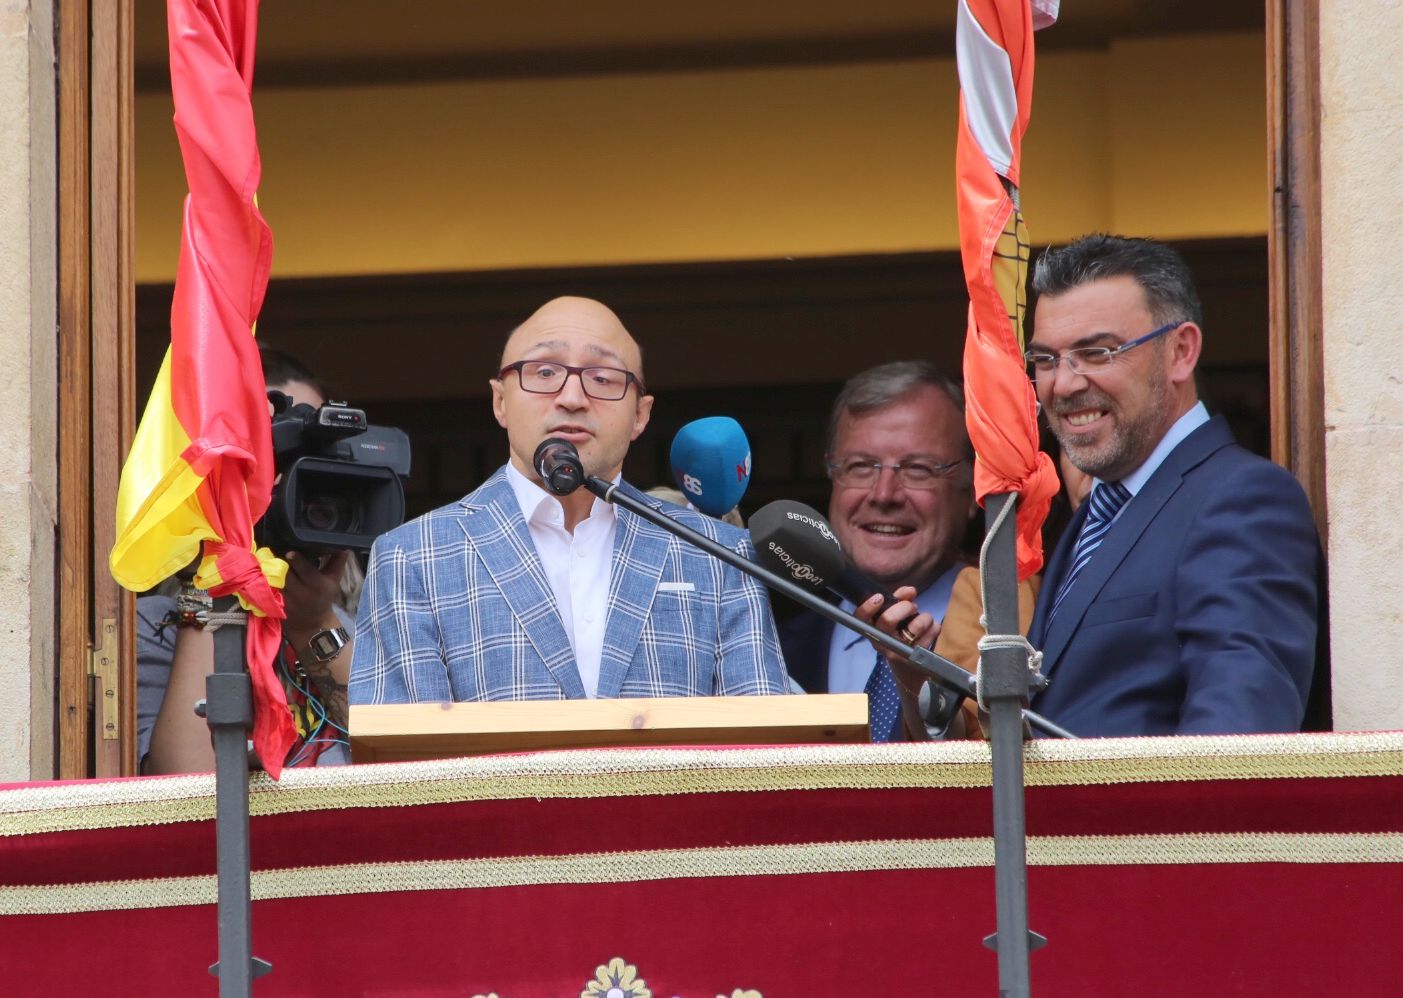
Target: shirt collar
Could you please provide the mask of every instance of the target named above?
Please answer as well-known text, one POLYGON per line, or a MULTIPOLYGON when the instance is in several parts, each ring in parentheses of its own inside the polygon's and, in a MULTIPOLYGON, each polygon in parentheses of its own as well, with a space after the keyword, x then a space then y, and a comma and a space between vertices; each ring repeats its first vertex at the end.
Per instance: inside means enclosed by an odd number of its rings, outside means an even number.
MULTIPOLYGON (((524 520, 528 523, 563 525, 564 517, 563 507, 558 498, 525 476, 509 461, 506 466, 506 476, 521 510, 524 520)), ((615 516, 614 506, 595 497, 589 515, 590 519, 604 517, 613 520, 615 516)), ((616 476, 613 481, 618 484, 621 476, 616 476)))
MULTIPOLYGON (((1136 495, 1173 450, 1196 429, 1209 421, 1210 417, 1204 404, 1200 401, 1179 417, 1162 438, 1146 460, 1132 472, 1121 479, 1121 483, 1132 496, 1136 495)), ((1094 484, 1101 484, 1099 477, 1094 484)))

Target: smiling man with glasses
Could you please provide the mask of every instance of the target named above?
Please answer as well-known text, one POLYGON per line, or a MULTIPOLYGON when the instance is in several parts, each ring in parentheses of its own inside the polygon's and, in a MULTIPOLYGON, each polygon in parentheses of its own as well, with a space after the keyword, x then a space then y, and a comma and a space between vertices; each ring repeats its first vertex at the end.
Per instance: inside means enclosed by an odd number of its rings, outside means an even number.
MULTIPOLYGON (((587 474, 618 481, 628 448, 647 426, 654 402, 643 381, 641 349, 614 312, 595 300, 565 296, 546 303, 510 334, 494 377, 489 380, 494 416, 506 432, 510 460, 473 493, 383 536, 374 545, 359 617, 350 691, 351 703, 764 694, 789 692, 766 592, 755 581, 637 516, 597 499, 585 488, 560 498, 546 492, 533 466, 534 450, 548 437, 574 443, 587 474)), ((620 489, 748 557, 754 557, 748 534, 726 523, 651 499, 624 483, 620 489)))
POLYGON ((1041 650, 1049 685, 1032 706, 1080 735, 1126 735, 1239 733, 1298 730, 1303 722, 1315 664, 1321 556, 1312 514, 1301 488, 1289 472, 1237 446, 1223 417, 1211 417, 1196 395, 1195 371, 1203 345, 1201 306, 1189 270, 1177 251, 1154 241, 1096 235, 1042 254, 1034 271, 1037 313, 1025 359, 1044 413, 1070 462, 1095 479, 1091 493, 1050 557, 1029 638, 1041 650))
MULTIPOLYGON (((903 361, 876 366, 852 377, 836 397, 831 413, 826 463, 831 484, 829 519, 845 552, 863 572, 889 592, 907 585, 918 591, 917 604, 937 621, 942 620, 962 564, 960 546, 974 512, 972 451, 964 425, 962 388, 926 361, 903 361)), ((896 693, 868 641, 807 611, 784 620, 780 635, 791 674, 809 692, 867 692, 874 719, 884 696, 890 704, 896 693)), ((896 729, 878 731, 874 722, 874 741, 902 736, 896 729)))
MULTIPOLYGON (((1286 470, 1237 446, 1223 417, 1211 417, 1196 395, 1195 372, 1203 344, 1201 305, 1187 266, 1176 250, 1151 240, 1095 235, 1043 253, 1034 268, 1035 323, 1025 359, 1043 412, 1071 463, 1095 481, 1047 563, 1028 638, 1043 654, 1041 667, 1049 682, 1031 706, 1081 737, 1298 731, 1321 688, 1314 686, 1323 560, 1311 511, 1301 487, 1286 470)), ((914 609, 904 600, 884 612, 878 624, 890 634, 914 609)), ((932 621, 920 616, 908 626, 914 634, 928 634, 932 621)))

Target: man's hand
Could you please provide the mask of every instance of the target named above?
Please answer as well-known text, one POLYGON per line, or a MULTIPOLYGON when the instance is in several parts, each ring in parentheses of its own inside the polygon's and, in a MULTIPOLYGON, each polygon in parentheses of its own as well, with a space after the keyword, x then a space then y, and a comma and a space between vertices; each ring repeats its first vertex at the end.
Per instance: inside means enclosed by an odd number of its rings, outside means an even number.
MULTIPOLYGON (((919 611, 914 601, 918 591, 909 585, 895 589, 896 602, 881 613, 882 595, 875 595, 854 609, 856 617, 905 643, 929 649, 933 646, 941 628, 930 614, 919 611)), ((879 646, 873 645, 889 662, 903 701, 902 712, 908 737, 924 741, 928 736, 917 706, 920 690, 928 678, 925 673, 914 668, 905 657, 879 646)))
POLYGON ((295 551, 287 553, 289 569, 283 594, 287 619, 284 626, 290 640, 299 645, 318 631, 335 625, 336 617, 332 608, 340 596, 340 583, 350 551, 342 550, 319 558, 295 551))

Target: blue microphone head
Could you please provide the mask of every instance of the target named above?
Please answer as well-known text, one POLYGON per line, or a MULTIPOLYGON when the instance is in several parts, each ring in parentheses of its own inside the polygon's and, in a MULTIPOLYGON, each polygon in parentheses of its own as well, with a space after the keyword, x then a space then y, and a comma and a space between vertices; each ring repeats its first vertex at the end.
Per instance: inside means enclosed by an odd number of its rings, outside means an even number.
POLYGON ((685 425, 678 431, 671 446, 670 459, 674 481, 692 505, 707 515, 720 517, 735 507, 745 493, 751 474, 751 455, 749 442, 739 423, 734 418, 717 416, 696 420, 685 425))

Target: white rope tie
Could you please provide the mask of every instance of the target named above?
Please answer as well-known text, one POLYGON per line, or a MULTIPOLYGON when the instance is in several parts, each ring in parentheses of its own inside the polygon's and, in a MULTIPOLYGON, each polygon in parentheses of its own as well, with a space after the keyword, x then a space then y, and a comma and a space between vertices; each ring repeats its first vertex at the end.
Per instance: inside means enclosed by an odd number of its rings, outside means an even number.
MULTIPOLYGON (((979 619, 980 626, 987 632, 977 643, 980 656, 975 675, 976 701, 981 712, 989 713, 984 701, 982 675, 984 652, 992 650, 1014 648, 1022 651, 1034 682, 1039 676, 1043 656, 1041 651, 1033 647, 1026 637, 1020 634, 989 634, 986 613, 982 612, 979 619)), ((981 547, 979 561, 982 606, 988 607, 988 589, 987 556, 990 543, 1016 504, 1013 500, 1004 503, 993 524, 987 528, 985 539, 981 547)))
POLYGON ((224 626, 247 626, 248 612, 242 609, 234 609, 222 612, 201 611, 196 615, 202 628, 207 631, 212 632, 224 626))
MULTIPOLYGON (((1031 675, 1036 678, 1040 671, 1043 653, 1032 646, 1023 635, 986 635, 978 640, 977 646, 980 652, 980 658, 975 677, 976 689, 976 701, 981 711, 988 712, 983 697, 982 673, 983 669, 983 654, 987 651, 1005 648, 1016 648, 1023 652, 1031 675)), ((987 628, 986 620, 981 614, 981 624, 987 628)))

